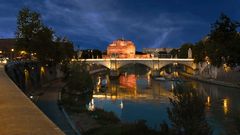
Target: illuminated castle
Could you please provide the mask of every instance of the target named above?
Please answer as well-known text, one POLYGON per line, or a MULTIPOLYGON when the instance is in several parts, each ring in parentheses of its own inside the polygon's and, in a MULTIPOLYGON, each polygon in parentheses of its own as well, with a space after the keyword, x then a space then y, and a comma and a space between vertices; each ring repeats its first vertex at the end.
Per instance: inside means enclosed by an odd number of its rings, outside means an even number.
POLYGON ((129 40, 119 39, 114 41, 107 47, 107 55, 103 55, 103 58, 137 58, 135 57, 139 58, 148 57, 148 55, 145 56, 144 54, 140 55, 136 55, 135 52, 136 52, 136 48, 133 42, 129 40))

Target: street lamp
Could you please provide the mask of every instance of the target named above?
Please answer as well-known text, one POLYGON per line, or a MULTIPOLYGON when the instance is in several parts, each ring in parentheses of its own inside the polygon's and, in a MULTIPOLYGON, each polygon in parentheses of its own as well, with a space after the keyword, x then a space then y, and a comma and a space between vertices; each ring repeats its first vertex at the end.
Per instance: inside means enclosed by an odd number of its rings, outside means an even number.
POLYGON ((13 57, 14 49, 12 47, 11 52, 11 60, 13 60, 13 59, 14 55, 13 57))

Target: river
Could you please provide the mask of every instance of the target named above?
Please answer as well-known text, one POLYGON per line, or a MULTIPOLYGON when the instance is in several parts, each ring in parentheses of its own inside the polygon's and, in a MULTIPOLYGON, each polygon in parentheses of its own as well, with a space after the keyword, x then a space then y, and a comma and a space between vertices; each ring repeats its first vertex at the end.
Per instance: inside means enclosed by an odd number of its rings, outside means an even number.
MULTIPOLYGON (((89 109, 99 108, 103 109, 107 111, 112 111, 124 122, 134 122, 140 120, 145 120, 147 125, 151 128, 158 129, 160 124, 164 121, 170 124, 171 123, 168 117, 167 108, 171 106, 169 98, 173 96, 173 90, 176 85, 176 81, 156 81, 150 78, 149 74, 146 72, 135 73, 123 72, 118 79, 109 79, 108 74, 101 73, 96 75, 95 80, 96 84, 97 84, 99 80, 106 80, 101 82, 106 83, 106 88, 100 88, 96 86, 93 95, 89 109)), ((195 89, 205 97, 206 101, 206 117, 209 124, 213 130, 213 135, 234 135, 240 133, 240 90, 238 89, 203 83, 191 80, 186 80, 181 84, 195 89)))

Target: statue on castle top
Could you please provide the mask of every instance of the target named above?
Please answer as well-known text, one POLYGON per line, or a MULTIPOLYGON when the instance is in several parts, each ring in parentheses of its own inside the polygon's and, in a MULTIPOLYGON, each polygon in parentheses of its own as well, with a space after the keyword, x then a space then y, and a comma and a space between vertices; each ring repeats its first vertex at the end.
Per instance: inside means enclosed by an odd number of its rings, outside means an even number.
POLYGON ((192 49, 190 47, 188 50, 188 57, 189 59, 192 58, 192 49))

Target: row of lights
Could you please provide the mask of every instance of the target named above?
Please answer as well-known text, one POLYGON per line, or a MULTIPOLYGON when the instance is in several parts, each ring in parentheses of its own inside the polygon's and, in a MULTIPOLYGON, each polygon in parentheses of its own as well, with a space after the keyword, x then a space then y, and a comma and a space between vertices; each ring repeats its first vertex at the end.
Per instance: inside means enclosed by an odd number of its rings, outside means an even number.
MULTIPOLYGON (((14 49, 12 47, 11 52, 14 52, 14 49)), ((0 54, 4 53, 2 52, 4 51, 0 50, 0 54)))
MULTIPOLYGON (((23 50, 18 52, 21 54, 26 54, 27 52, 23 50)), ((13 52, 16 50, 12 48, 10 51, 13 52)), ((36 55, 38 53, 31 53, 31 55, 36 55)), ((0 50, 0 54, 4 53, 2 52, 4 51, 0 50)))

